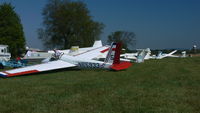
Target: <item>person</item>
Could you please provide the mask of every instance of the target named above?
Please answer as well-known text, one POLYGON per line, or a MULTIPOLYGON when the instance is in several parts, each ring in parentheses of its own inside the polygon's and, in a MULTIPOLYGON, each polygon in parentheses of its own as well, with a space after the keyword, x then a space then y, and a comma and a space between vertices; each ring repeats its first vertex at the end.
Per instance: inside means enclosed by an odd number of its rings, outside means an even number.
POLYGON ((18 57, 17 56, 16 61, 20 61, 21 59, 22 58, 18 57))

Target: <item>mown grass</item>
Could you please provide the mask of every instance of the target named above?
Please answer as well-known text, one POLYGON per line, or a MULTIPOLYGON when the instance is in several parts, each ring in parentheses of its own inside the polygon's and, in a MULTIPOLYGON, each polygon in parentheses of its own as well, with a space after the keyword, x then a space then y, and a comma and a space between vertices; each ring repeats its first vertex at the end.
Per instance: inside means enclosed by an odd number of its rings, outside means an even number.
POLYGON ((33 75, 9 78, 4 79, 0 77, 0 112, 3 113, 72 113, 137 113, 196 113, 200 112, 200 57, 194 58, 168 58, 160 60, 150 60, 140 64, 135 64, 130 68, 124 71, 117 72, 105 70, 66 70, 58 72, 33 75))

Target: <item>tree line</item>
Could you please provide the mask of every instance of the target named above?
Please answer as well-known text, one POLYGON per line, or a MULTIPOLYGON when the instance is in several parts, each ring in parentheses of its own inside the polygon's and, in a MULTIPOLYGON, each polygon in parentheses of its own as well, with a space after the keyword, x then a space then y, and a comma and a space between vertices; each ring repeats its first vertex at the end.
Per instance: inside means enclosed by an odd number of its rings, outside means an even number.
POLYGON ((23 30, 23 25, 22 27, 21 21, 18 14, 14 11, 14 7, 9 3, 4 3, 0 5, 0 44, 9 45, 9 50, 12 54, 13 57, 15 57, 21 54, 25 51, 25 38, 23 30))
MULTIPOLYGON (((95 40, 99 40, 105 26, 104 24, 100 22, 94 21, 87 6, 84 2, 80 1, 64 0, 48 0, 47 4, 44 7, 42 11, 43 20, 42 27, 37 30, 38 37, 43 43, 46 48, 51 49, 57 48, 58 49, 67 49, 74 45, 79 45, 80 47, 84 47, 91 46, 95 40)), ((14 7, 9 3, 2 3, 0 6, 0 44, 4 44, 9 45, 9 49, 14 57, 18 56, 25 51, 25 38, 24 34, 23 29, 19 15, 15 12, 14 7)), ((127 50, 131 49, 135 46, 136 42, 135 32, 124 31, 118 30, 120 31, 115 31, 110 34, 107 38, 107 43, 116 42, 120 42, 123 44, 123 48, 127 50)))

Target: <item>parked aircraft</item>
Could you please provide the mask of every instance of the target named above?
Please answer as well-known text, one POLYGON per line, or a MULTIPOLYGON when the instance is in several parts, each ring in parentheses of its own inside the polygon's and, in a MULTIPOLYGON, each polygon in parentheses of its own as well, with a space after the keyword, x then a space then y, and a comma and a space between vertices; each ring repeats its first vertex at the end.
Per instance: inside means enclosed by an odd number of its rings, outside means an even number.
MULTIPOLYGON (((42 61, 43 63, 45 62, 49 62, 53 56, 54 58, 55 56, 55 55, 60 53, 64 53, 68 55, 72 56, 83 53, 87 51, 90 51, 91 49, 100 48, 98 47, 103 47, 108 48, 102 51, 98 54, 95 55, 93 59, 95 60, 99 60, 101 61, 105 59, 107 55, 110 45, 105 45, 104 47, 101 40, 98 41, 95 41, 92 47, 79 48, 78 46, 72 46, 71 49, 65 50, 59 50, 47 51, 52 54, 51 56, 47 58, 42 61)), ((120 58, 121 61, 125 61, 130 62, 130 60, 126 59, 120 58)))
POLYGON ((151 54, 151 52, 149 48, 145 49, 137 49, 137 52, 135 53, 129 53, 121 54, 120 57, 124 57, 126 59, 135 60, 137 60, 135 61, 139 63, 144 61, 145 60, 154 58, 154 56, 150 56, 151 54))
POLYGON ((138 52, 136 53, 126 53, 119 56, 126 58, 125 59, 137 60, 135 61, 138 62, 138 58, 139 58, 139 62, 142 61, 143 62, 142 58, 144 57, 144 60, 153 59, 161 59, 167 57, 178 57, 180 56, 172 55, 178 51, 176 50, 175 50, 167 54, 165 53, 159 52, 157 56, 155 55, 151 55, 151 51, 148 47, 147 49, 137 49, 138 52), (143 52, 141 53, 140 54, 139 56, 139 51, 140 52, 143 52))
POLYGON ((53 70, 67 68, 73 67, 82 68, 96 68, 116 70, 116 71, 126 69, 132 65, 130 62, 120 61, 120 52, 121 44, 119 43, 112 43, 105 60, 103 61, 97 61, 92 59, 97 56, 100 52, 105 51, 107 51, 107 47, 100 47, 94 48, 85 52, 71 56, 64 53, 62 53, 59 55, 57 60, 49 62, 31 66, 27 66, 27 67, 10 70, 0 72, 0 76, 3 77, 9 77, 22 75, 35 73, 53 70))
POLYGON ((159 52, 157 56, 154 58, 158 59, 161 59, 167 57, 179 57, 174 55, 172 55, 178 51, 176 50, 173 51, 167 54, 165 53, 159 52))
POLYGON ((74 55, 79 54, 86 51, 90 50, 94 48, 101 47, 103 46, 101 40, 97 41, 95 41, 92 47, 80 48, 78 47, 80 46, 72 46, 71 49, 63 50, 56 50, 58 49, 47 51, 42 51, 38 49, 32 49, 26 48, 28 49, 25 55, 22 59, 30 61, 40 61, 44 60, 44 62, 49 61, 47 60, 51 58, 54 53, 55 55, 55 51, 61 52, 69 55, 74 55))
POLYGON ((146 49, 138 49, 138 53, 136 61, 137 63, 141 63, 144 62, 146 56, 148 55, 149 58, 149 50, 151 49, 148 48, 146 49))
POLYGON ((136 53, 129 53, 121 54, 120 57, 122 57, 126 59, 135 60, 137 59, 138 52, 136 53))

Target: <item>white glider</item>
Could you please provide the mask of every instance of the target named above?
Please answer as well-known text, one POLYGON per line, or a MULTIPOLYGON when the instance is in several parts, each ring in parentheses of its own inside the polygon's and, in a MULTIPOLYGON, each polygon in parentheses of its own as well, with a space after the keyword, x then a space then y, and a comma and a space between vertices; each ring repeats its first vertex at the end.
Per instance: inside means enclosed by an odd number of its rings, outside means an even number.
POLYGON ((105 60, 103 61, 97 61, 92 59, 97 56, 100 53, 107 51, 107 47, 100 47, 94 48, 90 50, 86 51, 82 53, 71 56, 63 53, 59 56, 58 60, 52 61, 45 63, 40 64, 31 66, 27 66, 27 67, 10 70, 0 72, 0 76, 3 77, 9 77, 18 76, 22 75, 35 73, 42 72, 59 69, 74 67, 81 68, 102 68, 106 69, 117 70, 115 71, 126 69, 132 65, 130 62, 120 61, 120 52, 121 44, 119 43, 112 43, 105 60))
POLYGON ((161 59, 167 57, 179 57, 174 55, 172 55, 178 51, 176 50, 173 51, 167 54, 165 53, 159 52, 157 56, 156 55, 156 59, 161 59))

